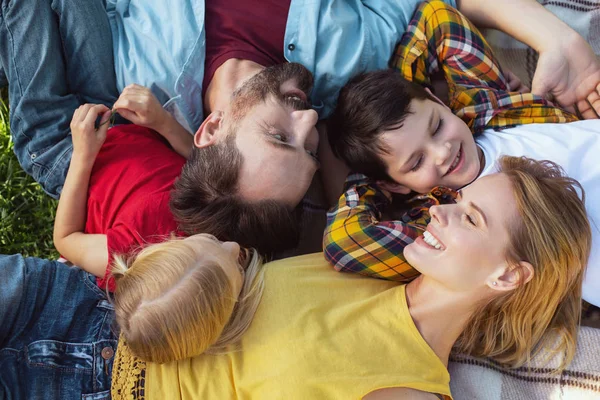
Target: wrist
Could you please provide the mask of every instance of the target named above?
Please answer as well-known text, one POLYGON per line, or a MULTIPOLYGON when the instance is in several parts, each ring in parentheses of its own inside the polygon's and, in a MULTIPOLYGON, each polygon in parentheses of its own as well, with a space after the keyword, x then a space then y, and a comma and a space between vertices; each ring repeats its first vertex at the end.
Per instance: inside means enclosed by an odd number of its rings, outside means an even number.
POLYGON ((78 151, 74 150, 71 159, 70 168, 76 168, 80 170, 91 170, 94 164, 95 160, 97 154, 94 154, 86 152, 78 151))

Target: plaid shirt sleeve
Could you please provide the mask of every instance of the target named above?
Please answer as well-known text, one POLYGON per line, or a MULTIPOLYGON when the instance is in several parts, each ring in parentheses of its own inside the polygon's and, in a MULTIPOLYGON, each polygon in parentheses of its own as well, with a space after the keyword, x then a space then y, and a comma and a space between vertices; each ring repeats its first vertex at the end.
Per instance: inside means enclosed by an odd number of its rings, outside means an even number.
POLYGON ((384 192, 375 185, 370 184, 365 175, 355 174, 348 177, 346 184, 346 191, 340 198, 338 204, 327 214, 327 224, 324 236, 324 250, 325 258, 339 271, 357 273, 384 279, 400 281, 407 281, 413 279, 418 273, 406 261, 403 256, 403 248, 415 240, 423 228, 419 229, 417 225, 399 221, 381 221, 381 210, 390 203, 384 192))
POLYGON ((500 65, 488 43, 474 25, 457 10, 440 0, 423 2, 417 9, 393 56, 391 66, 396 69, 408 80, 421 84, 430 84, 429 77, 441 69, 448 84, 450 107, 455 114, 465 121, 475 135, 488 128, 501 129, 523 124, 538 123, 556 123, 576 121, 577 117, 555 105, 542 97, 528 93, 511 92, 500 65))
POLYGON ((337 271, 358 273, 364 275, 389 280, 404 282, 414 279, 419 273, 406 261, 403 255, 404 248, 415 240, 425 230, 430 218, 428 210, 433 205, 455 203, 456 191, 443 187, 436 187, 430 193, 414 197, 409 203, 412 207, 401 215, 397 221, 381 221, 381 211, 391 203, 385 192, 370 182, 366 176, 358 174, 348 176, 345 192, 340 198, 337 205, 328 213, 323 245, 325 258, 337 271))

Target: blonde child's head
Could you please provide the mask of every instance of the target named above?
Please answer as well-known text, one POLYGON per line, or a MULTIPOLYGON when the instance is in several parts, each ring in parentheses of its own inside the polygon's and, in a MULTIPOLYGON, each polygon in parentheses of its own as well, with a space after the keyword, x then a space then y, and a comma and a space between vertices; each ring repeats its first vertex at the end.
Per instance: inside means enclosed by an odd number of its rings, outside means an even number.
POLYGON ((183 239, 172 239, 165 242, 148 246, 129 258, 115 257, 112 272, 117 286, 114 296, 115 313, 122 334, 132 352, 142 360, 160 363, 196 356, 206 351, 222 351, 239 340, 249 325, 260 301, 263 286, 262 275, 262 260, 255 251, 242 252, 246 257, 240 257, 240 249, 236 242, 220 242, 211 235, 199 234, 183 239))

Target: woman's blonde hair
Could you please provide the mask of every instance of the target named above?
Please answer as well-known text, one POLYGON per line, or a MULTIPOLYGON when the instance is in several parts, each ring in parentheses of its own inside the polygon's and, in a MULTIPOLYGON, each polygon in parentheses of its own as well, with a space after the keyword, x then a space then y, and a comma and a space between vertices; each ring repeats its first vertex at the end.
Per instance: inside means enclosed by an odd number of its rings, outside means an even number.
POLYGON ((197 251, 193 247, 196 243, 180 239, 172 239, 165 242, 148 246, 129 258, 116 256, 111 270, 116 284, 114 303, 117 322, 126 341, 132 352, 143 361, 162 363, 191 357, 207 352, 221 352, 239 341, 251 322, 260 301, 264 287, 261 257, 253 249, 246 252, 250 260, 246 269, 242 290, 237 300, 229 279, 215 258, 210 257, 210 248, 206 248, 208 256, 199 259, 197 251))
POLYGON ((529 282, 478 307, 456 344, 456 350, 476 356, 490 357, 510 367, 523 366, 545 343, 565 355, 558 370, 564 369, 571 361, 575 353, 577 330, 581 315, 581 290, 583 277, 591 248, 591 230, 585 209, 583 188, 577 181, 565 176, 559 166, 549 161, 537 161, 523 157, 503 157, 499 162, 501 172, 508 176, 512 184, 520 220, 510 227, 510 240, 506 257, 509 264, 515 265, 522 261, 530 262, 534 270, 533 278, 529 282), (557 342, 550 342, 544 339, 555 339, 559 337, 557 342))

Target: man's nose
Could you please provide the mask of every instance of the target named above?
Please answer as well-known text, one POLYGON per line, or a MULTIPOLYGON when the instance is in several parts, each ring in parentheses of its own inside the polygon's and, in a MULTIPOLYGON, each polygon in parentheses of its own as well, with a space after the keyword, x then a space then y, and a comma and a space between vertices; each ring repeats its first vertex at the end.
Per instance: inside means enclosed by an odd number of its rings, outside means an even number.
POLYGON ((318 121, 318 115, 316 111, 312 109, 308 109, 306 110, 296 110, 292 112, 293 123, 294 123, 297 134, 302 143, 306 142, 310 135, 316 133, 315 127, 318 121))

